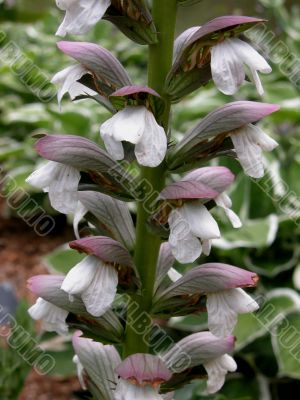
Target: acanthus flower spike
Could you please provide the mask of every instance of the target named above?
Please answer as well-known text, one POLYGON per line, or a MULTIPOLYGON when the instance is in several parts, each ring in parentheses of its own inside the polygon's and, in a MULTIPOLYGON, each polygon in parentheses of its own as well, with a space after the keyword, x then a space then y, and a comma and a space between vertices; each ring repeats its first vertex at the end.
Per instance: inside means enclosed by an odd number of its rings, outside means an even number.
POLYGON ((80 79, 88 73, 88 72, 82 65, 78 64, 66 68, 59 72, 54 75, 50 82, 58 86, 57 99, 60 107, 63 96, 68 92, 72 101, 73 100, 80 96, 97 96, 97 91, 93 90, 79 82, 80 79))
MULTIPOLYGON (((92 187, 118 198, 124 199, 127 201, 133 197, 130 192, 133 180, 132 176, 126 171, 111 157, 101 148, 97 144, 90 140, 80 136, 70 135, 45 135, 37 141, 35 148, 39 155, 51 161, 54 161, 62 166, 67 166, 79 171, 87 172, 93 184, 92 187)), ((38 177, 43 176, 43 174, 39 174, 38 177)), ((77 206, 77 202, 73 204, 77 206)))
POLYGON ((240 288, 247 287, 254 287, 258 279, 257 274, 230 265, 218 263, 207 263, 189 270, 184 276, 177 277, 176 281, 166 288, 158 292, 154 299, 154 306, 153 311, 159 314, 160 310, 171 308, 173 302, 176 306, 176 299, 182 297, 187 299, 194 299, 194 296, 206 296, 206 306, 208 314, 208 324, 209 328, 214 335, 222 337, 228 336, 232 333, 236 323, 238 314, 249 313, 255 311, 259 308, 258 303, 240 288))
POLYGON ((108 152, 114 159, 119 160, 124 159, 124 151, 122 141, 126 141, 131 143, 135 146, 134 151, 137 161, 141 165, 152 167, 156 167, 164 160, 167 149, 167 137, 164 129, 156 120, 164 109, 164 102, 160 96, 152 89, 144 86, 126 86, 111 94, 109 99, 118 111, 115 115, 101 125, 100 129, 100 133, 108 152))
POLYGON ((82 42, 61 41, 56 44, 57 46, 62 52, 76 60, 86 71, 86 74, 91 74, 94 82, 93 87, 100 95, 107 97, 116 90, 127 85, 131 85, 131 81, 126 71, 116 57, 103 47, 92 43, 82 42))
POLYGON ((246 173, 251 176, 256 177, 262 176, 263 172, 262 154, 262 150, 270 151, 276 147, 277 143, 263 132, 259 127, 254 124, 263 118, 277 111, 280 107, 276 104, 247 101, 237 101, 222 106, 210 113, 185 135, 183 139, 178 143, 168 156, 168 164, 171 169, 176 169, 185 163, 187 168, 198 160, 202 156, 205 158, 215 157, 219 154, 215 150, 216 144, 221 151, 227 137, 231 138, 233 145, 231 143, 230 148, 234 148, 239 159, 246 173))
POLYGON ((124 330, 116 314, 111 310, 109 310, 99 318, 92 317, 88 312, 82 300, 78 297, 74 296, 71 302, 68 294, 60 289, 64 279, 64 275, 38 275, 28 279, 28 289, 40 298, 44 300, 47 306, 42 301, 38 300, 39 305, 43 306, 37 308, 38 314, 36 312, 36 306, 33 310, 33 318, 42 320, 45 330, 54 329, 61 334, 65 334, 68 325, 73 326, 78 329, 79 326, 86 336, 90 334, 90 326, 91 324, 98 337, 104 340, 108 338, 115 343, 121 342, 124 330), (61 311, 54 322, 52 317, 48 322, 49 316, 58 314, 52 314, 50 310, 45 309, 49 306, 53 306, 52 311, 61 311), (49 321, 53 325, 48 325, 49 321), (65 321, 67 317, 67 322, 65 321))
POLYGON ((43 190, 49 194, 50 202, 53 208, 62 213, 66 214, 75 212, 78 200, 77 195, 78 186, 80 178, 80 172, 71 166, 61 164, 53 161, 49 161, 33 172, 26 180, 26 182, 33 186, 43 190))
POLYGON ((68 326, 66 323, 66 319, 68 315, 68 311, 60 308, 41 298, 38 298, 35 304, 28 309, 28 312, 34 320, 42 320, 43 324, 42 325, 43 329, 50 332, 54 331, 61 335, 66 335, 68 332, 68 326))
POLYGON ((224 383, 226 375, 228 371, 233 372, 238 368, 234 360, 228 353, 233 353, 235 338, 231 336, 221 339, 208 332, 200 332, 188 336, 178 342, 166 353, 161 356, 173 373, 180 373, 202 364, 208 374, 207 389, 207 393, 214 393, 219 390, 220 390, 224 383))
POLYGON ((86 252, 88 256, 70 270, 61 285, 61 289, 69 294, 71 302, 74 296, 80 297, 84 303, 88 312, 93 316, 98 317, 104 314, 111 306, 114 300, 117 291, 118 281, 118 272, 117 265, 129 267, 132 272, 133 265, 131 258, 127 250, 120 244, 114 240, 106 237, 91 237, 80 239, 70 243, 70 247, 80 251, 86 252))
MULTIPOLYGON (((236 38, 244 31, 263 21, 264 20, 251 17, 241 16, 222 16, 214 19, 201 26, 190 28, 182 33, 175 41, 173 66, 167 78, 167 89, 174 102, 179 100, 184 96, 199 88, 199 87, 208 83, 212 77, 211 66, 211 52, 218 44, 231 38, 236 38)), ((223 77, 224 82, 227 77, 223 77)), ((266 67, 267 63, 263 65, 266 67)))
POLYGON ((245 79, 245 73, 244 64, 248 66, 250 70, 259 95, 263 95, 264 91, 259 77, 257 71, 264 73, 270 73, 272 69, 262 56, 249 44, 244 41, 237 38, 229 38, 211 48, 211 65, 212 77, 218 89, 225 94, 232 95, 236 93, 238 89, 243 83, 245 79))
POLYGON ((121 359, 115 347, 111 345, 104 345, 101 343, 82 337, 81 338, 82 332, 78 331, 73 335, 72 341, 75 352, 81 365, 79 370, 80 374, 80 380, 84 382, 84 386, 87 386, 93 393, 96 388, 96 398, 102 398, 108 400, 115 400, 114 394, 114 390, 118 380, 115 370, 121 362, 121 359))
POLYGON ((212 199, 226 211, 235 227, 240 227, 241 223, 237 215, 230 209, 231 205, 230 199, 222 192, 231 185, 235 177, 226 167, 207 167, 205 168, 200 168, 189 173, 178 182, 168 185, 160 194, 160 199, 167 200, 176 200, 181 202, 177 205, 175 202, 168 218, 170 230, 169 241, 175 258, 182 263, 193 262, 200 256, 202 252, 207 255, 210 253, 211 244, 211 240, 220 237, 220 232, 217 224, 203 203, 206 201, 212 199))

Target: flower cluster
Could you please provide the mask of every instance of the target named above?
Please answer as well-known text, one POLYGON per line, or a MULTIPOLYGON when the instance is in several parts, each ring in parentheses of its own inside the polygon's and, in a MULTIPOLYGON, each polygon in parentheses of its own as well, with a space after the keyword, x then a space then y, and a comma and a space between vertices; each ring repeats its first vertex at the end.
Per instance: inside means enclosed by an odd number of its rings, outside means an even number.
MULTIPOLYGON (((80 328, 73 334, 74 358, 82 388, 91 392, 95 398, 117 400, 172 399, 176 388, 192 380, 194 368, 201 366, 207 377, 207 393, 214 393, 222 387, 227 372, 236 370, 237 366, 231 355, 234 349, 234 329, 238 315, 255 311, 259 306, 242 288, 255 287, 258 279, 256 274, 234 266, 215 262, 194 266, 182 275, 176 269, 179 264, 195 263, 201 255, 209 255, 214 242, 222 233, 212 213, 215 206, 222 208, 235 230, 242 226, 242 222, 233 210, 231 200, 226 192, 235 180, 229 168, 214 165, 199 168, 199 164, 223 155, 236 156, 245 173, 256 179, 264 175, 262 151, 272 151, 278 144, 255 123, 278 109, 277 105, 248 101, 236 101, 225 105, 207 115, 177 143, 171 142, 167 121, 169 100, 178 101, 185 95, 212 80, 220 91, 229 95, 235 94, 245 79, 245 65, 249 68, 259 94, 264 93, 257 71, 268 74, 272 69, 252 46, 240 37, 240 32, 262 21, 248 17, 226 16, 218 18, 202 26, 188 29, 175 40, 173 64, 165 79, 165 93, 158 93, 151 87, 134 85, 123 66, 110 52, 98 45, 84 42, 58 42, 58 48, 78 62, 55 75, 53 82, 58 85, 58 102, 67 92, 72 99, 93 98, 113 115, 99 127, 101 146, 86 138, 69 135, 43 135, 36 144, 36 151, 48 161, 27 178, 28 183, 48 193, 52 207, 62 213, 73 215, 76 240, 70 243, 71 248, 87 255, 64 276, 44 275, 33 277, 28 281, 29 289, 39 297, 29 311, 33 319, 43 319, 44 329, 62 334, 80 328), (155 281, 151 290, 151 303, 146 310, 150 320, 206 312, 208 330, 190 335, 153 355, 147 353, 126 348, 127 332, 124 327, 128 322, 129 308, 136 300, 139 310, 146 290, 143 269, 136 257, 144 238, 136 227, 126 201, 137 201, 149 218, 143 229, 161 246, 156 255, 144 254, 144 259, 153 257, 155 281), (146 182, 131 174, 131 163, 149 172, 142 176, 154 176, 148 171, 156 171, 156 180, 164 183, 158 191, 147 192, 146 184, 152 185, 155 181, 146 182), (122 345, 125 349, 123 358, 117 351, 122 345), (81 222, 85 224, 84 237, 79 227, 81 222)), ((65 12, 65 17, 57 32, 60 36, 85 33, 103 17, 113 22, 128 36, 139 43, 159 43, 159 36, 149 9, 135 1, 99 0, 56 0, 58 7, 65 12)))

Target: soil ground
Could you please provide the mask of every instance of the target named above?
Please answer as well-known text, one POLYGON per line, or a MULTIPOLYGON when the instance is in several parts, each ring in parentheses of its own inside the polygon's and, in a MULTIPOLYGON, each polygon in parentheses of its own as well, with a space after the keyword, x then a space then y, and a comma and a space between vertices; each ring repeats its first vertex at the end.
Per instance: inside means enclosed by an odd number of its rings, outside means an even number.
MULTIPOLYGON (((26 285, 27 279, 34 275, 49 273, 42 263, 41 257, 50 252, 60 245, 72 239, 73 235, 71 228, 67 226, 64 219, 57 221, 56 227, 55 231, 45 237, 40 237, 29 227, 21 220, 11 216, 7 217, 10 211, 5 208, 5 203, 1 202, 0 207, 0 282, 10 282, 15 288, 19 298, 25 298, 31 305, 35 300, 35 296, 27 290, 26 285)), ((76 377, 69 379, 62 379, 44 376, 39 376, 36 372, 32 371, 27 378, 24 388, 18 400, 69 400, 73 399, 72 392, 79 389, 79 384, 76 377)))

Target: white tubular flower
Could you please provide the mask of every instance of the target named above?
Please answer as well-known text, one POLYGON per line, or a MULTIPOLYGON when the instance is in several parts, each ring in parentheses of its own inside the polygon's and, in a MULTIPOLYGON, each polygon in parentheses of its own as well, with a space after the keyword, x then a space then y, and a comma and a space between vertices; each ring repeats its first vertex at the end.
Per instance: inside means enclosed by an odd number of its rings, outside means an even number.
POLYGON ((115 160, 120 160, 124 158, 124 151, 121 141, 127 141, 135 145, 135 154, 138 162, 142 165, 152 167, 158 166, 164 159, 167 149, 167 138, 164 130, 156 121, 154 115, 143 106, 128 106, 108 120, 101 126, 100 130, 101 136, 108 152, 115 160))
POLYGON ((77 195, 78 184, 80 179, 80 172, 74 168, 63 164, 52 161, 48 161, 47 163, 33 172, 26 180, 26 182, 33 186, 48 192, 51 206, 58 211, 65 214, 74 213, 76 209, 78 200, 77 195))
POLYGON ((271 151, 278 146, 277 142, 266 134, 256 125, 249 124, 233 132, 230 136, 237 154, 237 156, 245 173, 251 177, 256 178, 261 178, 264 174, 264 166, 263 162, 262 151, 271 151))
POLYGON ((42 320, 42 325, 43 329, 50 332, 54 331, 61 335, 66 335, 68 332, 68 327, 65 321, 68 315, 68 312, 48 302, 41 298, 38 298, 35 304, 29 308, 28 312, 34 320, 42 320))
POLYGON ((60 288, 70 295, 70 299, 71 301, 74 295, 80 296, 85 305, 88 312, 93 316, 98 317, 104 314, 110 307, 115 297, 118 283, 118 273, 114 267, 106 264, 97 257, 95 256, 88 256, 69 271, 60 288))
POLYGON ((107 9, 110 5, 111 1, 109 0, 56 0, 57 7, 66 12, 65 17, 62 23, 56 33, 56 35, 60 36, 64 36, 69 33, 71 34, 78 35, 83 34, 89 31, 103 16, 107 9))
POLYGON ((241 288, 231 289, 207 294, 207 301, 206 305, 208 314, 208 325, 211 332, 216 336, 221 337, 225 337, 231 334, 233 331, 237 321, 238 314, 250 313, 256 311, 259 307, 256 301, 250 296, 241 288))
POLYGON ((258 92, 261 96, 264 91, 257 71, 264 73, 270 73, 272 70, 270 66, 260 54, 249 44, 237 38, 229 38, 211 48, 211 69, 213 79, 218 89, 223 93, 229 95, 234 95, 245 80, 245 75, 244 64, 250 68, 253 80, 256 86, 258 92))
POLYGON ((115 400, 163 400, 163 396, 159 394, 161 384, 171 379, 172 374, 161 359, 159 357, 140 353, 128 357, 115 369, 120 378, 115 391, 115 400))
POLYGON ((217 223, 204 205, 198 200, 187 202, 180 208, 174 210, 170 213, 168 221, 169 222, 170 230, 169 243, 174 256, 180 263, 187 263, 195 261, 201 254, 203 252, 208 256, 210 249, 210 240, 215 239, 220 237, 220 231, 217 223))
POLYGON ((225 354, 220 357, 205 362, 203 365, 206 370, 208 375, 207 388, 207 393, 215 393, 221 389, 225 381, 225 377, 228 372, 233 372, 237 369, 237 365, 233 358, 227 354, 225 354))
POLYGON ((229 196, 225 193, 222 193, 214 199, 215 203, 220 207, 224 209, 225 213, 230 221, 233 227, 236 228, 240 228, 242 225, 241 221, 238 215, 231 209, 232 205, 232 202, 229 196))
POLYGON ((51 82, 59 87, 58 89, 57 96, 59 107, 63 97, 66 93, 69 93, 71 100, 72 100, 81 95, 87 95, 94 96, 98 93, 78 82, 82 76, 86 75, 88 72, 82 65, 78 64, 79 65, 73 65, 62 70, 55 74, 51 81, 51 82))

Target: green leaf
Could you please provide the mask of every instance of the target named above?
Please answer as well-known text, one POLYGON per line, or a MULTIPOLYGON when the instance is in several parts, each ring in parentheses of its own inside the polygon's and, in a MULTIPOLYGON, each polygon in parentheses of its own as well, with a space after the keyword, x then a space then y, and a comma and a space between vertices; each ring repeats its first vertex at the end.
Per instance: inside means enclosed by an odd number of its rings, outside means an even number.
POLYGON ((299 311, 288 314, 285 318, 277 327, 272 338, 272 344, 274 352, 276 356, 279 367, 279 376, 284 377, 288 377, 296 379, 300 379, 300 311, 299 311))
POLYGON ((76 250, 69 249, 67 245, 63 245, 58 248, 44 257, 43 256, 43 261, 52 273, 59 273, 68 274, 69 270, 82 260, 86 255, 78 253, 76 250))
POLYGON ((234 333, 237 339, 235 348, 238 351, 259 338, 269 333, 273 332, 274 329, 287 314, 294 310, 299 309, 300 311, 300 298, 296 291, 289 289, 276 289, 269 292, 264 296, 261 296, 255 299, 260 303, 263 302, 263 305, 257 313, 245 314, 240 315, 234 333))
POLYGON ((243 247, 258 248, 262 248, 267 246, 271 244, 275 239, 278 226, 278 217, 274 214, 267 216, 269 217, 259 219, 251 220, 244 222, 242 227, 238 229, 231 229, 222 232, 222 238, 215 241, 215 246, 224 249, 231 249, 243 247))

